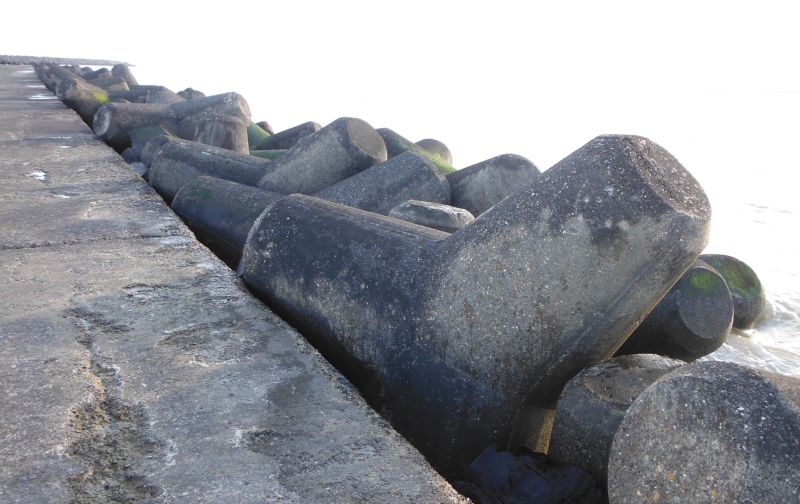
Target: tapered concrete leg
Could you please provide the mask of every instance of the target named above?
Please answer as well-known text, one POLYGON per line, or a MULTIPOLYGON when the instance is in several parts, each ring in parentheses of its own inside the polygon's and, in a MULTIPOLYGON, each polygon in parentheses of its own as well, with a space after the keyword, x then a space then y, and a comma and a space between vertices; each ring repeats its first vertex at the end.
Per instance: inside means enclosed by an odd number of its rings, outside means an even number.
POLYGON ((707 198, 694 178, 664 149, 642 137, 606 136, 593 140, 452 236, 306 196, 291 195, 271 205, 255 223, 244 250, 242 270, 245 281, 320 348, 360 387, 367 398, 447 476, 457 475, 488 445, 506 446, 517 410, 525 403, 551 409, 564 384, 583 368, 612 354, 697 257, 707 243, 710 212, 707 198))
POLYGON ((652 502, 707 502, 780 504, 800 501, 800 380, 727 362, 700 362, 687 365, 667 375, 647 389, 629 408, 614 438, 608 469, 609 502, 613 504, 652 502))

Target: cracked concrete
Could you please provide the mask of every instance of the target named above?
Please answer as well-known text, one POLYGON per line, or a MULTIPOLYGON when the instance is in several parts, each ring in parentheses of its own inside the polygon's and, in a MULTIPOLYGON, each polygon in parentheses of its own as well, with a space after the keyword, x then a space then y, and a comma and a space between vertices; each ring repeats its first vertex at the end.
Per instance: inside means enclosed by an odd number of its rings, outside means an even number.
POLYGON ((357 391, 302 338, 248 293, 235 274, 206 250, 145 183, 113 151, 98 140, 75 113, 47 95, 30 67, 0 65, 0 364, 0 503, 310 502, 464 502, 419 453, 367 406, 357 391))

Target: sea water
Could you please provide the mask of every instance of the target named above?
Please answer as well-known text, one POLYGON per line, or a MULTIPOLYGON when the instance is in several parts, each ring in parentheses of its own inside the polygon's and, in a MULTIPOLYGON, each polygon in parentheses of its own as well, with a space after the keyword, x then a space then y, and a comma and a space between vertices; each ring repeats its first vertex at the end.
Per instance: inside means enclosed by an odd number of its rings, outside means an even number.
POLYGON ((727 254, 742 259, 756 272, 765 290, 767 302, 765 311, 752 329, 744 330, 734 329, 722 347, 704 359, 732 361, 795 377, 800 378, 800 266, 800 247, 795 239, 800 226, 800 212, 779 206, 745 201, 724 200, 717 203, 718 210, 712 204, 712 237, 706 252, 727 254))

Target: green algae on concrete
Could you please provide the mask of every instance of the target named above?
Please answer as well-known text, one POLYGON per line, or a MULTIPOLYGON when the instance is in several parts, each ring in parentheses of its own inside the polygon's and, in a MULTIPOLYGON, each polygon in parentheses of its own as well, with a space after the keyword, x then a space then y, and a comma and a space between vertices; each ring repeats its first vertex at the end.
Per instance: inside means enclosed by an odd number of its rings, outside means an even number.
POLYGON ((719 254, 704 254, 699 258, 718 271, 729 287, 734 303, 734 328, 747 329, 753 326, 763 311, 766 304, 766 297, 763 287, 754 270, 741 260, 730 256, 719 254))
POLYGON ((385 142, 388 154, 390 158, 408 151, 425 156, 434 163, 442 175, 446 175, 457 170, 444 161, 440 156, 420 147, 413 142, 409 140, 388 128, 379 128, 378 131, 385 142))

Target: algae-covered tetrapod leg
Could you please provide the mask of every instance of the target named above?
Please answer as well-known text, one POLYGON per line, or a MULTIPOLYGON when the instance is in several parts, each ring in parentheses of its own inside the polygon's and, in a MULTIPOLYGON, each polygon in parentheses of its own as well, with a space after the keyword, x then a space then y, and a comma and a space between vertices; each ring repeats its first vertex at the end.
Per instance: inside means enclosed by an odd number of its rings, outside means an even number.
POLYGON ((551 409, 564 384, 585 366, 611 355, 698 256, 707 243, 710 210, 706 196, 694 178, 665 149, 639 136, 605 136, 595 139, 452 235, 304 196, 292 195, 273 203, 253 225, 240 266, 246 283, 327 355, 361 389, 367 399, 447 477, 457 476, 488 445, 506 446, 517 411, 524 403, 551 409))
POLYGON ((390 158, 408 151, 423 155, 432 160, 443 175, 447 175, 456 171, 450 164, 446 162, 440 154, 429 151, 423 148, 399 134, 388 128, 379 128, 378 131, 386 144, 388 155, 390 158))
POLYGON ((702 254, 700 259, 718 271, 729 287, 734 306, 734 313, 733 328, 748 329, 754 325, 763 311, 766 304, 766 298, 764 289, 758 277, 753 269, 741 260, 727 255, 717 254, 702 254))
POLYGON ((649 314, 620 348, 618 354, 652 353, 687 361, 692 361, 709 354, 721 346, 727 338, 731 330, 734 316, 734 305, 728 286, 718 272, 703 261, 698 260, 684 274, 668 293, 649 314))

